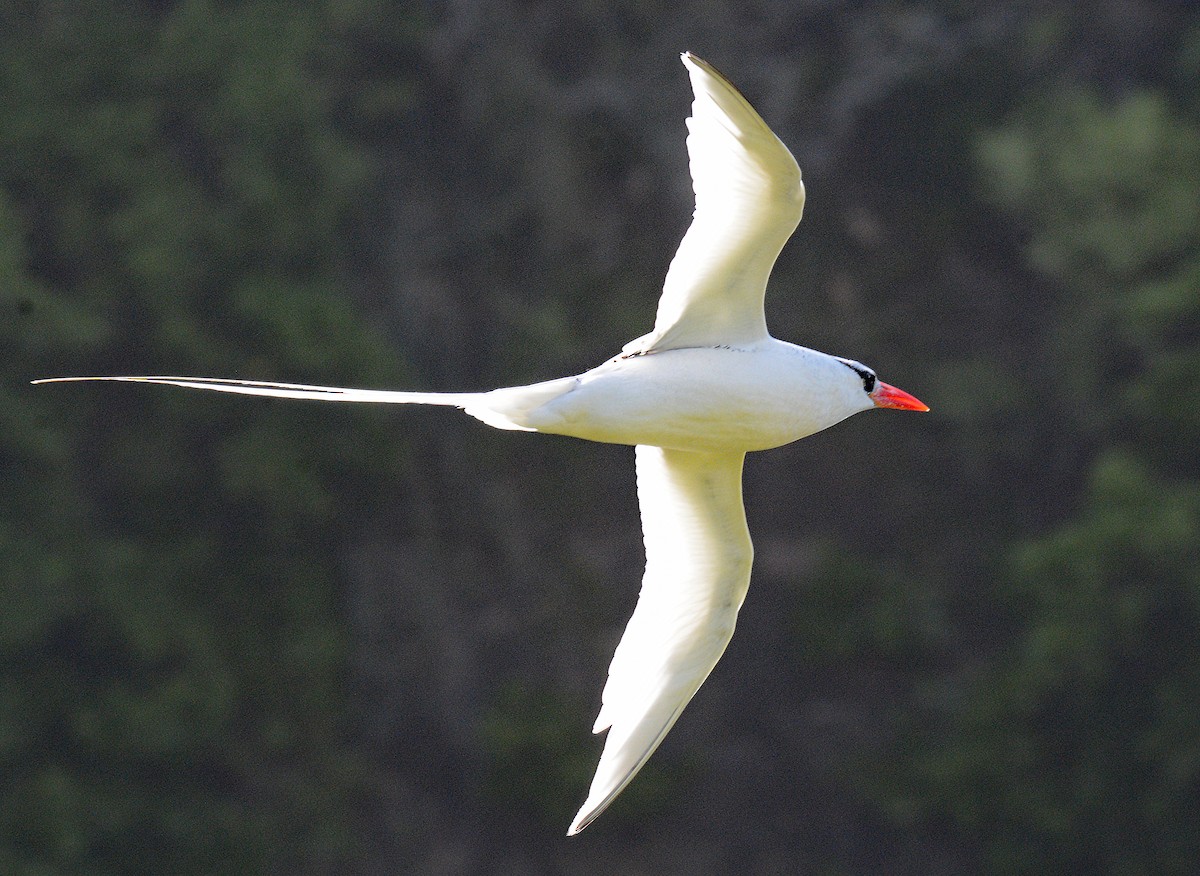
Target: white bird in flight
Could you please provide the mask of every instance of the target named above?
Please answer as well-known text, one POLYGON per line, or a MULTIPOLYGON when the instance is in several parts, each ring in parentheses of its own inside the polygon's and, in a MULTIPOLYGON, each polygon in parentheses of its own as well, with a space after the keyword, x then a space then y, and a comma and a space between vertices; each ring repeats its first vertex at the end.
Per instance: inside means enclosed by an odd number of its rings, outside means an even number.
POLYGON ((667 273, 653 331, 625 345, 620 354, 582 375, 486 392, 440 393, 370 390, 214 378, 151 376, 51 378, 34 383, 81 380, 130 381, 271 397, 334 401, 455 406, 491 426, 635 446, 637 484, 647 560, 639 601, 613 656, 593 732, 609 731, 588 796, 567 833, 580 833, 611 804, 652 755, 725 651, 749 584, 753 551, 742 502, 741 473, 746 452, 783 446, 873 407, 926 411, 928 407, 910 394, 878 380, 874 371, 860 363, 777 340, 767 332, 763 307, 767 280, 779 253, 801 220, 805 191, 795 158, 737 89, 711 65, 689 52, 681 55, 695 91, 687 141, 696 205, 692 222, 667 273))

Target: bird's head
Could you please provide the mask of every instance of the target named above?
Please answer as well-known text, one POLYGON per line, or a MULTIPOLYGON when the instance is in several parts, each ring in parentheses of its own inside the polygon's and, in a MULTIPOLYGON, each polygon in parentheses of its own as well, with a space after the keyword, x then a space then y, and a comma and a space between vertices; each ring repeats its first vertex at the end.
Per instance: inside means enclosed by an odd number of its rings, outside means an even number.
POLYGON ((880 381, 873 370, 859 362, 841 357, 834 357, 854 373, 866 398, 862 408, 874 407, 927 412, 929 407, 912 395, 896 387, 880 381))

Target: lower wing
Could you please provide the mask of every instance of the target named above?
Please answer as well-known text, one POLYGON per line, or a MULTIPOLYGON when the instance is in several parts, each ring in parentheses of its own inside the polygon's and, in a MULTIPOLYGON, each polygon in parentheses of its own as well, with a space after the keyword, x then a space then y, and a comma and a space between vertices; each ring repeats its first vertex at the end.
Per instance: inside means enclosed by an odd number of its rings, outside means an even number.
POLYGON ((602 813, 648 760, 722 655, 732 635, 737 615, 748 588, 753 552, 742 503, 741 478, 744 453, 691 452, 638 445, 636 449, 638 490, 647 556, 647 565, 639 600, 612 661, 594 732, 610 730, 588 797, 567 833, 576 834, 602 813))

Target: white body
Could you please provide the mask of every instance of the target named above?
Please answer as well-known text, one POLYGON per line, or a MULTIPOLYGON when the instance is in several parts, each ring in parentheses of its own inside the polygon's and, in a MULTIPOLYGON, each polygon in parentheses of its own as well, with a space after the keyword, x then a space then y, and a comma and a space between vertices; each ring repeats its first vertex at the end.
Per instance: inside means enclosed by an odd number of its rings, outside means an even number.
POLYGON ((671 449, 743 452, 774 448, 808 436, 873 405, 856 374, 835 357, 768 337, 747 347, 689 348, 618 357, 577 377, 485 393, 465 410, 492 425, 568 436, 609 443, 658 446, 671 449))
POLYGON ((753 553, 740 494, 744 453, 779 446, 814 433, 872 406, 926 409, 917 399, 877 381, 865 366, 770 338, 762 307, 768 276, 780 250, 800 221, 805 197, 799 169, 793 157, 736 89, 709 65, 687 52, 683 57, 695 94, 687 141, 696 199, 694 219, 667 274, 653 331, 625 346, 623 353, 583 375, 484 393, 427 393, 355 389, 190 377, 63 378, 148 382, 250 395, 349 402, 452 405, 497 428, 553 433, 597 441, 636 445, 637 477, 647 564, 639 601, 611 663, 595 731, 610 731, 588 796, 568 832, 580 832, 610 804, 651 755, 724 652, 748 587, 753 553))

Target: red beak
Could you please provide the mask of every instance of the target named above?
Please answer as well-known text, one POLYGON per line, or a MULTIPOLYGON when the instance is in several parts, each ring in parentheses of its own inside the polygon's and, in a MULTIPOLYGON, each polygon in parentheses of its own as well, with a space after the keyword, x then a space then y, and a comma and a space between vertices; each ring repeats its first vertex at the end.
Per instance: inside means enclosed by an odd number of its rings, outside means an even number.
POLYGON ((929 407, 912 395, 898 388, 878 380, 876 387, 869 395, 872 399, 876 407, 918 411, 928 411, 929 407))

